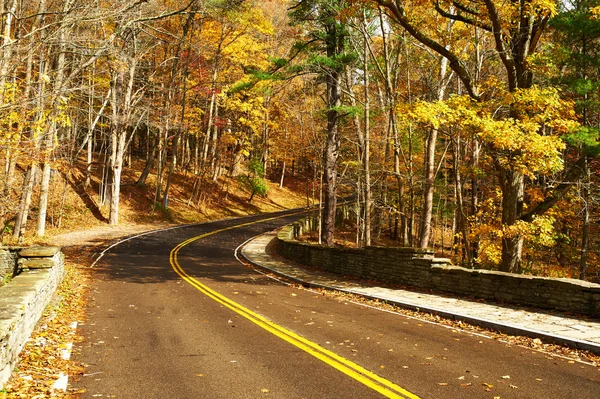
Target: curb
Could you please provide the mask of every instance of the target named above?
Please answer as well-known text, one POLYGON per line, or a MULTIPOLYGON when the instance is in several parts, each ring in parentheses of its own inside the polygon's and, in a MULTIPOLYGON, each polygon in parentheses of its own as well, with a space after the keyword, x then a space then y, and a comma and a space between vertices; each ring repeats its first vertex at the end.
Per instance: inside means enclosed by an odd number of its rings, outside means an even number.
POLYGON ((253 260, 246 254, 244 249, 247 243, 253 241, 264 234, 262 234, 251 239, 244 243, 239 252, 244 259, 251 264, 257 267, 268 271, 297 283, 308 288, 318 288, 338 291, 361 296, 368 299, 382 301, 399 307, 405 309, 428 313, 452 320, 461 321, 470 324, 500 332, 505 334, 519 336, 525 336, 531 338, 538 338, 550 343, 587 351, 600 355, 600 345, 574 338, 569 338, 538 330, 530 329, 508 323, 503 323, 466 315, 456 312, 451 312, 433 307, 423 306, 397 300, 392 300, 374 295, 367 294, 350 289, 346 289, 308 281, 287 274, 253 260))

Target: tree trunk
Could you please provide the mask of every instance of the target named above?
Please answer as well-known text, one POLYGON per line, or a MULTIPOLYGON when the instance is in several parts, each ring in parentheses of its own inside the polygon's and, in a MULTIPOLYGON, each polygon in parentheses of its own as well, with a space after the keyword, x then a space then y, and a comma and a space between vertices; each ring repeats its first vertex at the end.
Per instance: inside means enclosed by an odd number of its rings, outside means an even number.
MULTIPOLYGON (((327 91, 327 135, 323 157, 324 171, 324 202, 322 224, 322 242, 328 246, 333 246, 334 242, 335 220, 337 204, 337 161, 339 145, 339 114, 338 110, 341 103, 341 72, 337 70, 330 70, 326 77, 327 91)), ((333 57, 339 53, 338 42, 340 34, 336 34, 336 27, 334 22, 329 28, 333 31, 328 35, 327 51, 329 57, 333 57)))
MULTIPOLYGON (((51 122, 47 133, 45 143, 41 144, 44 151, 44 158, 42 178, 40 184, 40 193, 38 211, 37 229, 36 236, 44 236, 47 213, 48 200, 51 172, 51 159, 53 155, 55 139, 58 128, 58 122, 54 121, 50 118, 51 122)), ((66 60, 67 15, 71 8, 72 0, 68 0, 64 2, 63 13, 60 25, 59 42, 59 51, 56 69, 56 74, 51 113, 56 116, 61 112, 60 108, 62 104, 62 93, 64 89, 64 85, 66 60)))
POLYGON ((21 198, 13 232, 13 239, 18 242, 22 242, 25 233, 29 210, 31 203, 31 199, 35 180, 35 176, 37 172, 37 165, 34 163, 29 166, 24 180, 21 198))
POLYGON ((504 231, 502 239, 502 262, 500 266, 500 270, 505 272, 520 273, 520 262, 523 243, 523 239, 519 233, 511 230, 521 216, 523 203, 524 187, 524 178, 523 174, 517 171, 507 171, 502 169, 501 183, 502 195, 502 223, 504 231))
POLYGON ((173 138, 172 152, 171 161, 167 178, 166 186, 164 192, 163 205, 166 210, 168 207, 168 198, 172 177, 175 167, 177 163, 177 152, 179 133, 173 138))
MULTIPOLYGON (((131 120, 131 114, 133 106, 133 94, 134 80, 136 72, 137 61, 134 54, 128 61, 128 71, 120 70, 114 74, 113 79, 114 86, 112 92, 113 119, 111 129, 111 145, 110 168, 112 175, 110 192, 111 196, 110 200, 109 225, 118 225, 119 219, 120 186, 123 163, 126 147, 128 143, 127 136, 127 129, 131 120), (126 72, 128 81, 126 87, 124 83, 126 72)), ((134 134, 136 129, 134 128, 131 134, 134 134)))
POLYGON ((370 111, 369 84, 370 84, 368 68, 369 44, 370 39, 367 30, 367 24, 366 17, 363 13, 363 22, 362 27, 364 46, 363 44, 364 72, 364 124, 364 148, 362 164, 363 164, 364 184, 364 199, 365 203, 364 208, 364 242, 366 246, 371 246, 371 216, 372 200, 370 156, 370 111))
MULTIPOLYGON (((425 180, 423 204, 420 225, 419 248, 428 248, 432 228, 431 224, 433 208, 436 169, 435 158, 438 130, 437 128, 431 128, 427 138, 425 155, 424 160, 425 180)), ((439 81, 439 85, 437 91, 437 101, 444 101, 446 89, 452 74, 448 75, 448 60, 442 56, 440 60, 439 81)), ((449 36, 453 27, 453 23, 449 23, 446 29, 446 32, 449 36)), ((448 44, 445 49, 450 49, 448 44)))
POLYGON ((136 183, 136 185, 141 186, 141 187, 145 186, 147 178, 150 172, 154 166, 156 153, 156 146, 153 146, 152 151, 147 154, 147 158, 146 162, 145 167, 136 183))
POLYGON ((453 153, 453 164, 455 179, 456 216, 456 226, 462 238, 459 242, 462 242, 462 259, 469 267, 473 267, 473 257, 472 259, 469 246, 468 227, 468 219, 465 210, 463 195, 463 187, 461 169, 460 163, 462 150, 460 135, 457 135, 455 142, 453 153))
POLYGON ((420 223, 419 238, 419 248, 427 248, 429 245, 431 230, 431 224, 433 208, 435 173, 435 154, 438 130, 434 128, 429 131, 427 138, 425 153, 425 163, 424 167, 425 171, 423 203, 420 223))
POLYGON ((580 260, 579 264, 580 268, 579 275, 579 279, 585 280, 587 265, 587 255, 589 248, 589 244, 590 210, 590 197, 589 193, 590 175, 589 160, 586 159, 584 167, 584 175, 585 177, 583 182, 582 195, 584 203, 583 216, 582 237, 580 253, 580 260))
POLYGON ((284 184, 285 173, 286 169, 286 163, 284 159, 282 162, 281 174, 279 187, 282 188, 283 188, 284 184))

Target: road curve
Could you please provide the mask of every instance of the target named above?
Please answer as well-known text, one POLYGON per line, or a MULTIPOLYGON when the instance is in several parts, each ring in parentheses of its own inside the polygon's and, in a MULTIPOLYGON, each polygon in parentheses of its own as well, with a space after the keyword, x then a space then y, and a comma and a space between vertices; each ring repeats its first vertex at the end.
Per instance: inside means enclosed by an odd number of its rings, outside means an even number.
POLYGON ((474 335, 337 299, 282 284, 243 265, 234 257, 234 250, 249 238, 287 223, 299 217, 288 212, 187 226, 148 234, 125 241, 111 248, 94 267, 87 321, 78 328, 84 339, 74 350, 74 359, 88 365, 84 374, 71 381, 72 387, 85 390, 81 398, 290 398, 582 398, 597 398, 600 391, 600 371, 592 366, 505 344, 474 335))

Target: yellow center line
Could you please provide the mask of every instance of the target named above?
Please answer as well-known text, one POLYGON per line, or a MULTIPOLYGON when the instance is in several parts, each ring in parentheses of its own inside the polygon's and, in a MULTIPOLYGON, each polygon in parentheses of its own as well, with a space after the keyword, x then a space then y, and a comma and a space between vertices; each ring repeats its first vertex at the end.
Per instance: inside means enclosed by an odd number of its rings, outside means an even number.
POLYGON ((212 231, 189 239, 177 245, 170 253, 170 262, 175 272, 185 281, 210 298, 249 320, 269 332, 313 356, 388 398, 419 399, 417 396, 386 379, 365 369, 357 364, 330 351, 309 340, 294 333, 224 296, 201 283, 186 272, 178 262, 178 252, 184 247, 197 240, 222 232, 291 215, 283 215, 228 227, 212 231))

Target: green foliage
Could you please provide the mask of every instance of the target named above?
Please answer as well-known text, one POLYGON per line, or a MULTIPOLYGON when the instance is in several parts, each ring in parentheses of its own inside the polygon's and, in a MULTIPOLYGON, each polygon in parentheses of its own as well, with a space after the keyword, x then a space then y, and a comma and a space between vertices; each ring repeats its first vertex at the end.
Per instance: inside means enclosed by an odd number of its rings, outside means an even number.
POLYGON ((258 177, 264 177, 264 168, 263 164, 259 159, 255 158, 254 158, 250 160, 248 164, 248 168, 252 175, 254 175, 258 177))
POLYGON ((569 134, 565 137, 565 141, 570 145, 574 147, 578 147, 582 149, 586 154, 593 156, 600 156, 600 142, 598 141, 600 138, 600 134, 597 128, 585 127, 583 126, 575 131, 569 134))
POLYGON ((340 71, 347 65, 354 63, 358 57, 347 45, 347 39, 349 35, 349 29, 342 16, 349 5, 345 0, 297 0, 292 8, 289 14, 292 25, 302 25, 305 32, 305 39, 295 42, 291 53, 305 53, 309 55, 303 65, 290 66, 296 73, 308 71, 319 73, 330 71, 340 71))
POLYGON ((330 110, 334 110, 338 112, 341 115, 352 117, 359 115, 361 115, 364 113, 362 108, 358 106, 341 106, 337 107, 331 107, 330 110))
POLYGON ((248 166, 249 175, 240 177, 240 181, 251 193, 249 200, 250 202, 254 196, 254 195, 258 195, 262 197, 266 197, 268 192, 268 186, 267 182, 264 177, 264 168, 263 164, 260 159, 254 158, 248 162, 247 168, 248 166))
POLYGON ((254 177, 249 179, 250 187, 253 193, 256 194, 260 195, 262 197, 266 197, 268 190, 268 186, 266 180, 263 178, 254 177))

